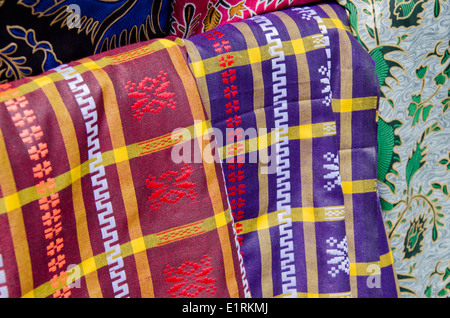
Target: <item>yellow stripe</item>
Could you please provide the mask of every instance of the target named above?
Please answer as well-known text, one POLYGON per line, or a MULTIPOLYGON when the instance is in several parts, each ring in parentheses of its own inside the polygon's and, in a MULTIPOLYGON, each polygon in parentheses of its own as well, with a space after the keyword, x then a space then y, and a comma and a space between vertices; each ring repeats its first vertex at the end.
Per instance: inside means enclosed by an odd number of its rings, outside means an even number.
MULTIPOLYGON (((169 229, 142 237, 136 238, 119 246, 121 250, 123 258, 145 252, 149 249, 166 244, 170 244, 170 242, 165 243, 158 238, 164 232, 172 230, 176 230, 177 228, 169 229)), ((76 265, 80 267, 80 279, 89 274, 97 271, 106 266, 107 266, 106 254, 104 251, 103 253, 96 255, 85 260, 80 264, 76 265)), ((50 286, 52 282, 48 281, 21 297, 28 298, 45 298, 52 294, 55 290, 50 286)), ((201 225, 202 229, 200 235, 217 229, 216 224, 216 216, 205 218, 201 225)), ((227 224, 231 222, 230 211, 228 210, 219 212, 217 215, 222 215, 225 217, 227 224)), ((182 237, 177 240, 182 240, 188 237, 182 237)), ((183 226, 190 226, 187 224, 183 226)), ((190 239, 193 236, 189 236, 190 239)))
MULTIPOLYGON (((103 158, 103 162, 105 166, 119 162, 129 160, 139 156, 144 150, 140 144, 148 143, 150 145, 162 137, 158 137, 151 140, 143 141, 130 145, 124 146, 102 153, 103 158)), ((23 206, 39 199, 40 197, 36 192, 34 187, 30 187, 11 194, 0 199, 0 215, 14 210, 18 205, 23 206)), ((289 127, 289 139, 292 140, 310 138, 318 138, 324 136, 324 127, 333 123, 325 123, 311 124, 289 127)), ((81 178, 89 173, 89 160, 79 165, 74 167, 69 171, 60 175, 55 178, 55 191, 59 191, 69 186, 76 180, 81 178)), ((251 139, 247 139, 244 144, 246 153, 258 150, 266 149, 271 143, 266 141, 271 140, 271 131, 251 139)), ((209 120, 203 122, 186 128, 190 134, 184 140, 194 137, 194 130, 197 137, 209 134, 208 129, 212 127, 209 120)), ((219 149, 223 159, 232 158, 234 154, 228 154, 226 151, 227 144, 219 149)), ((165 148, 160 148, 154 147, 151 152, 158 151, 165 148)), ((234 147, 237 147, 237 143, 235 143, 234 147)))
MULTIPOLYGON (((345 209, 342 207, 299 207, 297 208, 291 208, 291 214, 292 222, 308 222, 313 223, 324 222, 343 221, 345 216, 343 212, 340 217, 336 217, 334 213, 328 213, 330 212, 341 211, 345 209)), ((278 211, 274 211, 254 218, 244 220, 239 222, 242 226, 242 232, 239 234, 246 234, 254 231, 258 231, 278 226, 282 224, 278 220, 278 211)))
MULTIPOLYGON (((352 149, 352 113, 347 110, 356 108, 356 105, 371 105, 367 107, 373 107, 373 100, 368 103, 355 102, 353 100, 350 107, 346 100, 350 100, 353 96, 352 85, 348 84, 353 82, 353 73, 352 48, 347 27, 345 30, 339 29, 338 31, 340 55, 339 65, 341 82, 340 91, 340 98, 345 101, 338 100, 333 100, 332 104, 333 110, 340 118, 340 143, 339 147, 340 151, 341 169, 341 180, 343 181, 344 201, 346 209, 345 227, 348 241, 348 255, 350 263, 355 263, 356 256, 355 247, 353 208, 353 196, 349 193, 345 193, 348 189, 346 182, 352 180, 352 152, 343 150, 352 149)), ((355 276, 350 275, 350 285, 353 296, 358 298, 358 282, 355 276)), ((323 8, 330 17, 337 19, 337 15, 330 5, 323 5, 323 8)), ((367 99, 359 99, 365 101, 367 99)))
POLYGON ((198 77, 202 77, 206 74, 203 61, 197 61, 199 62, 194 62, 190 65, 193 72, 194 76, 198 78, 198 77))
POLYGON ((248 49, 248 56, 250 64, 258 63, 261 62, 262 58, 261 57, 261 52, 260 48, 256 46, 248 49))
MULTIPOLYGON (((0 94, 0 102, 3 102, 11 98, 29 93, 35 91, 39 89, 50 81, 53 82, 57 82, 65 79, 58 72, 54 72, 46 75, 41 75, 28 78, 32 80, 16 88, 20 94, 11 95, 7 93, 5 94, 0 94)), ((156 52, 167 47, 179 45, 180 42, 178 41, 173 42, 166 39, 160 39, 148 45, 148 48, 156 52)), ((106 56, 101 59, 95 61, 96 65, 100 68, 110 65, 114 62, 113 57, 106 56)), ((75 65, 72 67, 80 74, 84 73, 91 70, 92 64, 84 65, 80 59, 81 64, 75 65)))
MULTIPOLYGON (((211 118, 211 109, 210 105, 209 94, 206 82, 206 78, 204 76, 204 71, 197 77, 196 75, 196 81, 199 92, 207 114, 207 118, 211 118)), ((191 60, 194 64, 198 61, 202 61, 200 54, 196 46, 190 41, 186 39, 185 45, 189 54, 191 60)), ((193 69, 192 62, 189 65, 192 73, 198 72, 193 69)), ((201 68, 204 69, 203 63, 201 68)))
MULTIPOLYGON (((3 134, 0 128, 0 188, 2 192, 8 199, 5 203, 6 207, 11 209, 7 216, 15 255, 19 278, 21 293, 22 295, 33 289, 33 283, 32 266, 26 232, 20 200, 18 195, 14 176, 7 151, 3 134)), ((5 233, 1 235, 8 235, 5 233)))
POLYGON ((379 269, 391 266, 393 263, 393 257, 391 252, 389 252, 380 256, 380 261, 376 262, 366 262, 350 263, 350 276, 369 276, 375 274, 382 274, 375 269, 379 269))
POLYGON ((342 113, 358 111, 367 110, 372 110, 377 108, 377 97, 373 96, 368 96, 370 97, 352 98, 333 99, 332 103, 334 112, 342 113))
POLYGON ((377 180, 375 179, 369 179, 365 180, 347 181, 342 181, 342 186, 344 195, 345 194, 350 194, 361 193, 376 192, 377 190, 377 180))
MULTIPOLYGON (((80 157, 76 134, 72 119, 66 107, 53 82, 49 82, 42 88, 53 109, 58 122, 64 143, 69 164, 70 170, 72 188, 73 206, 75 216, 78 244, 82 261, 93 256, 92 247, 90 241, 85 208, 80 177, 81 176, 80 157)), ((86 276, 86 280, 87 290, 90 296, 94 298, 98 298, 102 297, 101 288, 98 279, 98 274, 95 272, 90 275, 86 276)))
MULTIPOLYGON (((227 144, 219 148, 222 159, 227 159, 236 156, 238 148, 244 147, 244 153, 251 153, 258 150, 266 149, 270 146, 276 144, 275 135, 272 136, 272 132, 268 132, 260 131, 257 136, 252 137, 252 135, 257 134, 256 131, 251 131, 249 130, 245 136, 246 131, 245 130, 241 140, 236 142, 233 144, 227 144), (234 149, 234 152, 229 152, 228 149, 234 149), (245 142, 241 141, 245 139, 245 142)), ((288 136, 290 140, 308 139, 324 137, 336 134, 336 127, 335 122, 323 122, 325 123, 308 124, 297 126, 293 126, 289 127, 288 136)), ((222 139, 226 141, 226 137, 222 139)))
MULTIPOLYGON (((151 146, 162 137, 158 137, 153 139, 139 142, 126 146, 126 150, 122 147, 108 151, 102 153, 103 160, 103 164, 105 167, 112 164, 115 164, 117 159, 121 161, 125 160, 125 156, 127 156, 129 160, 144 155, 164 149, 165 148, 153 147, 149 152, 148 149, 143 149, 143 144, 147 144, 151 146)), ((32 186, 7 196, 0 198, 0 215, 6 213, 13 211, 14 206, 20 203, 20 207, 40 199, 40 195, 37 194, 34 186, 32 186)), ((56 177, 55 178, 55 187, 54 191, 58 192, 69 186, 75 181, 82 178, 89 173, 89 161, 87 161, 56 177)), ((190 133, 182 140, 186 141, 194 137, 194 124, 191 126, 184 129, 190 133)), ((210 128, 210 122, 209 120, 200 126, 210 128)), ((202 134, 208 134, 207 128, 202 134)), ((178 136, 176 133, 174 136, 178 136)))
MULTIPOLYGON (((234 67, 270 60, 272 58, 267 48, 272 44, 268 44, 264 46, 252 48, 248 50, 236 51, 228 51, 226 53, 234 56, 234 67), (258 55, 258 51, 262 53, 258 55)), ((314 44, 312 35, 304 38, 296 38, 293 40, 283 41, 282 43, 284 50, 286 56, 297 54, 303 54, 317 49, 314 44)), ((217 56, 205 59, 201 59, 199 55, 197 59, 190 62, 190 67, 195 77, 198 78, 223 70, 217 62, 217 56)), ((336 19, 323 18, 324 23, 328 29, 333 29, 350 30, 346 27, 336 19)), ((191 46, 187 44, 190 51, 191 46)))
MULTIPOLYGON (((172 47, 167 50, 175 67, 177 70, 183 83, 194 120, 200 120, 205 123, 205 116, 196 83, 178 48, 172 47)), ((217 180, 217 176, 214 162, 208 162, 203 159, 203 164, 206 177, 208 190, 215 215, 220 214, 223 209, 220 188, 217 180)), ((225 264, 233 264, 233 258, 231 246, 227 228, 222 226, 217 229, 219 237, 223 258, 225 264)), ((225 265, 225 271, 226 281, 230 297, 240 297, 235 274, 234 267, 225 265)), ((202 137, 198 137, 198 142, 202 154, 207 153, 211 153, 211 147, 209 142, 205 141, 202 137)))
MULTIPOLYGON (((86 58, 82 60, 83 64, 91 69, 102 89, 103 103, 110 134, 117 171, 127 219, 128 230, 131 240, 142 237, 142 231, 139 216, 139 212, 131 170, 126 149, 125 137, 123 132, 121 118, 116 96, 113 84, 107 73, 96 64, 97 63, 86 58)), ((148 258, 146 252, 134 254, 142 298, 154 297, 153 286, 148 258)), ((173 43, 169 41, 164 41, 163 44, 167 42, 173 43)))

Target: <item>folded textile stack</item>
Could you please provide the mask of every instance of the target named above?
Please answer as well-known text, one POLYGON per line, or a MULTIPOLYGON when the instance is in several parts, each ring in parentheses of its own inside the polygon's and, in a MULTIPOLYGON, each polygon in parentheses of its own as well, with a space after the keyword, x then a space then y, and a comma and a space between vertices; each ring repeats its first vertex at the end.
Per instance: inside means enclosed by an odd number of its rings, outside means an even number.
MULTIPOLYGON (((122 41, 114 30, 87 18, 80 20, 88 35, 91 30, 101 52, 75 61, 53 59, 55 65, 43 74, 24 78, 9 76, 0 87, 0 297, 233 297, 237 298, 308 297, 399 297, 399 289, 377 194, 377 138, 380 86, 372 57, 352 34, 345 7, 333 2, 259 1, 237 3, 221 0, 215 8, 233 6, 236 20, 211 20, 215 27, 199 29, 176 26, 186 34, 138 42, 152 36, 141 28, 145 37, 122 41), (264 3, 264 10, 251 13, 251 2, 256 8, 264 3), (103 26, 108 30, 99 38, 103 26)), ((67 26, 66 1, 46 8, 47 2, 21 1, 35 13, 67 26)), ((184 12, 186 22, 199 24, 201 13, 172 2, 173 13, 184 12)), ((121 6, 106 18, 135 7, 131 2, 121 1, 105 4, 121 6)), ((34 32, 8 27, 32 43, 34 32)))

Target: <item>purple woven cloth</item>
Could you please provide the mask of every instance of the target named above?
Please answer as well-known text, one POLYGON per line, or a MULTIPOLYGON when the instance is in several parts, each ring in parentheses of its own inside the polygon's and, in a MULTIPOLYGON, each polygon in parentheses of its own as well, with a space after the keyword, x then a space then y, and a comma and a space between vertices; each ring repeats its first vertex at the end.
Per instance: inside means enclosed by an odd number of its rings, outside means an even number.
POLYGON ((372 59, 351 34, 345 10, 336 4, 322 3, 306 7, 297 7, 258 16, 236 23, 225 25, 185 40, 191 68, 218 144, 229 199, 238 235, 252 297, 398 297, 398 290, 392 258, 382 221, 376 185, 377 110, 379 95, 379 86, 372 59))

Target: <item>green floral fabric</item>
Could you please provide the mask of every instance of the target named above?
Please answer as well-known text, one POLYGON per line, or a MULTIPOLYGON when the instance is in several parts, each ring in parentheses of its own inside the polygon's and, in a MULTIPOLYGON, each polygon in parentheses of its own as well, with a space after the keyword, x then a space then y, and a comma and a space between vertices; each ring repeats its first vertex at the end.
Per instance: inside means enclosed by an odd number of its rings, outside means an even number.
POLYGON ((347 9, 353 33, 374 60, 381 90, 378 139, 378 187, 386 229, 393 256, 402 297, 450 297, 450 109, 450 0, 337 0, 347 9))

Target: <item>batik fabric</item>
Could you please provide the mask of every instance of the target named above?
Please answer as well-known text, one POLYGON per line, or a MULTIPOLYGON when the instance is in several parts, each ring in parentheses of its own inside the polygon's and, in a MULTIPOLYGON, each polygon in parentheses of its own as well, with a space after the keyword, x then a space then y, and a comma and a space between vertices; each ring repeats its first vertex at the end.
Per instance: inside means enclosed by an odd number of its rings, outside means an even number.
POLYGON ((0 83, 16 80, 29 76, 38 75, 61 64, 66 63, 114 48, 168 35, 169 0, 106 1, 76 0, 49 1, 43 0, 21 0, 19 1, 0 1, 0 83))

